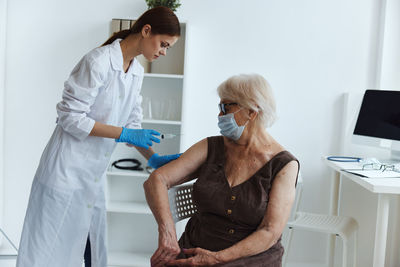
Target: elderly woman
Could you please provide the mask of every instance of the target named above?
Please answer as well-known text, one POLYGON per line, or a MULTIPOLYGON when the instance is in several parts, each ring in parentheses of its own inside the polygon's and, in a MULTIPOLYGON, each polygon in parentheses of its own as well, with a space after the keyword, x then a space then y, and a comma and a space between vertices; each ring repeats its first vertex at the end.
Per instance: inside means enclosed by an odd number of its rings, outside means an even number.
POLYGON ((200 141, 187 150, 180 158, 154 171, 144 185, 147 200, 158 224, 159 236, 159 245, 151 259, 152 266, 258 266, 281 266, 283 248, 280 242, 281 235, 289 217, 294 198, 299 166, 298 160, 273 138, 265 129, 273 123, 275 116, 275 103, 269 84, 261 75, 238 75, 230 78, 217 87, 220 98, 218 123, 222 136, 209 137, 200 141), (193 186, 193 199, 198 211, 188 222, 184 233, 178 241, 168 201, 167 190, 171 187, 188 181, 194 178, 198 178, 193 186))

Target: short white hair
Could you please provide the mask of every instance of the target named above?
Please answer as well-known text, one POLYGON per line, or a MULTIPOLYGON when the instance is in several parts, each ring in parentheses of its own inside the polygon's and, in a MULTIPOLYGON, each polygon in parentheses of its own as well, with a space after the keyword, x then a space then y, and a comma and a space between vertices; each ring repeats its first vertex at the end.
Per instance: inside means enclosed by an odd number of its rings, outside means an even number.
POLYGON ((257 112, 256 122, 261 124, 264 127, 270 127, 276 119, 276 105, 271 86, 264 77, 258 74, 241 74, 230 77, 218 86, 217 90, 218 94, 221 99, 231 101, 237 103, 241 106, 257 112))

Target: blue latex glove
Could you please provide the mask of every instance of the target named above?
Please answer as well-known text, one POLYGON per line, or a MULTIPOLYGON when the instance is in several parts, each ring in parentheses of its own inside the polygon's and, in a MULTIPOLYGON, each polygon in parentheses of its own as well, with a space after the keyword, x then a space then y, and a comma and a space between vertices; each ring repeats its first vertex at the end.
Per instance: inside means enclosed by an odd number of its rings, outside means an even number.
POLYGON ((174 154, 170 155, 160 156, 156 153, 150 157, 148 161, 148 165, 153 168, 156 169, 171 161, 176 159, 180 157, 182 155, 180 154, 174 154))
POLYGON ((123 129, 119 138, 114 140, 117 142, 123 142, 148 149, 153 144, 152 142, 160 143, 160 139, 154 136, 158 136, 161 134, 157 132, 157 131, 149 129, 131 129, 123 127, 123 129))

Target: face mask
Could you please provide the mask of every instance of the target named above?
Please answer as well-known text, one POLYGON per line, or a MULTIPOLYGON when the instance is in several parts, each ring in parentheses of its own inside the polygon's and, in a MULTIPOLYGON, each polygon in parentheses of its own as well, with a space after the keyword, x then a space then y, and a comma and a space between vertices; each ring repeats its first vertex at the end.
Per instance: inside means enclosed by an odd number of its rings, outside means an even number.
POLYGON ((246 121, 246 124, 242 126, 238 126, 234 117, 234 113, 241 111, 239 109, 238 111, 224 115, 220 116, 218 116, 218 127, 220 128, 220 132, 222 135, 235 141, 237 141, 241 136, 247 123, 246 121))

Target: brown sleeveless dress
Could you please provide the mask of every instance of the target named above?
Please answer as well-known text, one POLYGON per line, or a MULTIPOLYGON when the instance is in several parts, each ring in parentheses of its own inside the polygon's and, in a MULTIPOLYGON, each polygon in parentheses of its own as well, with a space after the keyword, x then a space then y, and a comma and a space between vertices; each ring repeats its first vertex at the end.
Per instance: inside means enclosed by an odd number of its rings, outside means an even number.
MULTIPOLYGON (((233 245, 248 236, 256 230, 264 217, 268 203, 268 198, 272 183, 277 173, 289 162, 297 159, 287 151, 279 152, 250 178, 241 184, 231 187, 226 179, 224 169, 225 160, 224 149, 224 140, 222 136, 208 137, 208 155, 206 161, 200 168, 198 178, 193 187, 193 200, 197 208, 197 212, 188 222, 179 242, 180 248, 191 248, 198 247, 213 251, 220 251, 233 245)), ((279 240, 276 244, 266 251, 256 255, 236 260, 223 265, 227 267, 246 267, 257 266, 280 267, 284 250, 279 240)), ((182 253, 178 258, 185 258, 182 253)))

